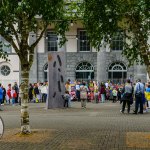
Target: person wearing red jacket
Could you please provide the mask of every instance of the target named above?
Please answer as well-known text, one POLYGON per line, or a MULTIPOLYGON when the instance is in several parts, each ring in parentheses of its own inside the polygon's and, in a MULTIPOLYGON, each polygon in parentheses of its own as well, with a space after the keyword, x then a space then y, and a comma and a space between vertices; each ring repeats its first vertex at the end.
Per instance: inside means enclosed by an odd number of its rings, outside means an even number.
POLYGON ((8 84, 7 93, 6 91, 7 97, 7 103, 10 104, 11 94, 11 84, 8 84))
POLYGON ((105 101, 105 95, 106 93, 105 86, 102 82, 100 90, 101 98, 102 103, 106 102, 105 101))

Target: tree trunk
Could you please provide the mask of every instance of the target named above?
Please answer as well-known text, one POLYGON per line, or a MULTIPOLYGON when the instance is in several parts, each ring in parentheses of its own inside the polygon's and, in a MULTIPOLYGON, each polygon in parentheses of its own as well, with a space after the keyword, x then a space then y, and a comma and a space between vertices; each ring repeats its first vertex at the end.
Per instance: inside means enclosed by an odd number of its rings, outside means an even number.
POLYGON ((146 66, 146 69, 148 74, 149 80, 150 78, 150 65, 148 66, 146 66))
POLYGON ((26 69, 26 67, 21 67, 21 81, 20 90, 21 106, 21 134, 29 134, 31 132, 29 122, 28 104, 28 92, 29 76, 29 69, 26 69))

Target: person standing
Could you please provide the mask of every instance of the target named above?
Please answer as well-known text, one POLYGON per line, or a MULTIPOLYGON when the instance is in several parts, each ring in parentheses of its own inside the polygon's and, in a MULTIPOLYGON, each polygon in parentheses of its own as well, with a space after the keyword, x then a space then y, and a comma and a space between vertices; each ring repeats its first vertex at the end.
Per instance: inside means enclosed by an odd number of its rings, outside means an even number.
POLYGON ((33 99, 33 86, 30 82, 29 87, 28 93, 29 101, 30 103, 33 99))
POLYGON ((14 89, 17 95, 15 99, 15 103, 19 103, 18 102, 19 88, 17 82, 15 82, 14 85, 14 89))
POLYGON ((97 83, 95 83, 94 88, 94 95, 95 103, 98 103, 98 88, 97 83))
POLYGON ((11 96, 11 84, 8 84, 7 93, 6 91, 7 96, 6 94, 7 103, 10 104, 11 96))
POLYGON ((148 109, 150 109, 150 84, 148 84, 145 92, 145 97, 148 102, 148 109))
POLYGON ((114 104, 117 100, 117 93, 118 93, 116 88, 114 88, 112 92, 113 98, 113 102, 114 104))
POLYGON ((81 106, 82 108, 86 108, 86 104, 87 96, 88 89, 84 81, 82 84, 82 86, 80 86, 80 92, 81 106))
POLYGON ((1 106, 1 104, 3 100, 3 90, 1 86, 1 83, 0 86, 0 111, 2 111, 1 106))
POLYGON ((94 84, 92 80, 91 80, 88 85, 88 87, 90 94, 90 101, 92 102, 94 98, 94 84))
POLYGON ((42 94, 41 90, 43 86, 43 83, 39 83, 38 85, 39 93, 39 102, 42 102, 43 92, 42 94))
POLYGON ((11 100, 12 106, 15 106, 17 94, 15 90, 15 87, 13 85, 11 92, 11 97, 12 99, 11 100))
MULTIPOLYGON (((121 88, 118 88, 117 99, 120 103, 121 101, 121 96, 122 92, 121 88)), ((128 81, 127 80, 127 82, 128 82, 128 81)))
POLYGON ((40 94, 37 83, 35 83, 34 86, 34 90, 35 102, 39 102, 40 98, 40 94))
POLYGON ((65 93, 63 97, 64 97, 64 107, 67 108, 68 108, 68 102, 70 98, 69 92, 67 91, 65 91, 65 93))
POLYGON ((135 110, 133 114, 137 114, 137 113, 143 114, 143 98, 144 92, 145 90, 144 85, 145 84, 141 83, 141 79, 138 79, 138 80, 135 87, 135 97, 136 101, 135 106, 135 110), (140 106, 140 111, 138 112, 139 104, 140 106))
POLYGON ((128 113, 130 113, 130 101, 131 101, 134 89, 131 84, 130 80, 128 78, 127 82, 124 87, 122 91, 123 95, 123 103, 121 112, 124 113, 125 107, 127 103, 128 109, 128 113))
MULTIPOLYGON (((67 90, 71 96, 71 88, 70 81, 70 80, 69 78, 65 85, 66 92, 67 90)), ((68 106, 71 107, 71 97, 70 98, 68 102, 68 106)))
POLYGON ((101 96, 101 102, 104 103, 105 101, 105 95, 106 93, 105 86, 102 82, 101 84, 100 92, 101 96))
POLYGON ((76 87, 76 97, 79 103, 80 99, 80 84, 79 80, 76 84, 75 89, 76 87))
POLYGON ((2 85, 3 95, 3 99, 2 104, 4 105, 6 97, 6 90, 2 85))
POLYGON ((46 102, 47 98, 48 91, 48 87, 46 83, 47 82, 44 82, 42 87, 41 88, 42 98, 42 102, 46 102))
POLYGON ((105 84, 105 86, 107 89, 109 85, 108 80, 105 84))

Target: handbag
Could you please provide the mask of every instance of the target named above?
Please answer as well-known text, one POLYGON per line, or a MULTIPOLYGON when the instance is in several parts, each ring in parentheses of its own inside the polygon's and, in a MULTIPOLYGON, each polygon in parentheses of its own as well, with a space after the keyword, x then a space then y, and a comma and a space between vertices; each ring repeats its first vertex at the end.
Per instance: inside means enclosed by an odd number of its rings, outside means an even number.
POLYGON ((126 100, 130 100, 131 96, 132 98, 132 93, 124 93, 121 99, 122 101, 126 100))

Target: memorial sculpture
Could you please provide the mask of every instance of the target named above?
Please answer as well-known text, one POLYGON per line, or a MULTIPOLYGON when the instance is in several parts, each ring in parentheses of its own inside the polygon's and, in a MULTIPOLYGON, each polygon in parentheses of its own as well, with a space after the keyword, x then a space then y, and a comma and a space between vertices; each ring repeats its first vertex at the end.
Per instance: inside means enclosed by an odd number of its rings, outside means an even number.
POLYGON ((65 73, 65 53, 64 51, 60 52, 62 51, 58 52, 50 52, 48 55, 48 84, 49 82, 48 89, 48 93, 47 104, 46 102, 47 109, 54 108, 63 108, 64 100, 63 101, 63 96, 65 92, 65 83, 64 79, 65 73))

